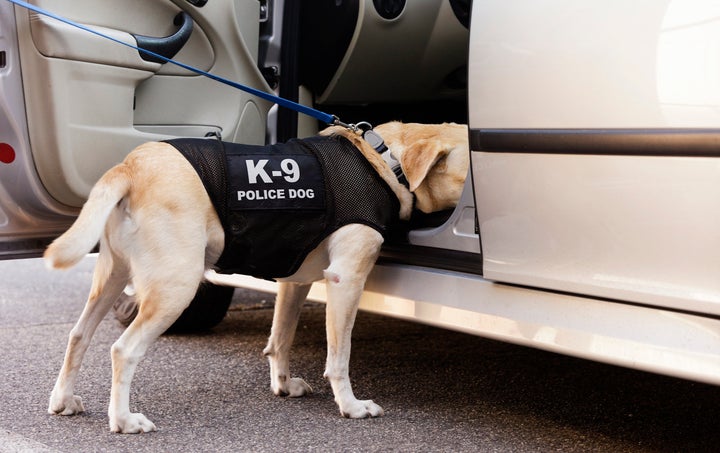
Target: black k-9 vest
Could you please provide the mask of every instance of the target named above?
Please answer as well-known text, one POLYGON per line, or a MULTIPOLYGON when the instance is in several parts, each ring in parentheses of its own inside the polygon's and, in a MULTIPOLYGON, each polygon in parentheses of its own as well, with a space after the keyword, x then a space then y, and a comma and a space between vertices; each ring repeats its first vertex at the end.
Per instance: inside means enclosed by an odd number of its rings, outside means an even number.
POLYGON ((210 139, 180 139, 167 141, 187 158, 199 175, 220 218, 225 234, 225 248, 216 265, 223 273, 238 273, 268 279, 285 277, 295 273, 309 252, 330 234, 345 225, 356 223, 367 225, 386 235, 389 226, 397 220, 400 204, 391 189, 350 141, 340 136, 290 140, 282 145, 259 146, 228 143, 210 139))

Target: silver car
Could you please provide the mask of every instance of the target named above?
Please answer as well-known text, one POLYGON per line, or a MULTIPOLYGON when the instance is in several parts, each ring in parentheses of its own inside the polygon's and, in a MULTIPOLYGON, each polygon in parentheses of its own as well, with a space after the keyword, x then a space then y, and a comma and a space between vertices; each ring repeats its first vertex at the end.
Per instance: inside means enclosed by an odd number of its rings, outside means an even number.
MULTIPOLYGON (((382 256, 369 279, 360 307, 366 310, 571 355, 720 385, 720 5, 715 1, 607 1, 405 0, 283 2, 279 0, 126 0, 122 2, 36 0, 32 3, 131 45, 149 46, 195 68, 329 112, 346 121, 464 122, 470 125, 471 169, 460 204, 454 210, 431 216, 417 216, 385 246, 382 256)), ((40 255, 47 243, 70 225, 97 178, 139 143, 158 139, 213 136, 236 142, 263 144, 316 133, 319 122, 133 49, 2 0, 0 8, 0 256, 7 259, 40 255)), ((207 329, 222 319, 232 296, 232 288, 207 285, 175 327, 207 329)), ((131 286, 115 306, 118 318, 127 323, 134 314, 131 286)), ((275 283, 241 276, 244 286, 272 291, 275 283)), ((324 286, 316 284, 310 298, 323 300, 324 286)))

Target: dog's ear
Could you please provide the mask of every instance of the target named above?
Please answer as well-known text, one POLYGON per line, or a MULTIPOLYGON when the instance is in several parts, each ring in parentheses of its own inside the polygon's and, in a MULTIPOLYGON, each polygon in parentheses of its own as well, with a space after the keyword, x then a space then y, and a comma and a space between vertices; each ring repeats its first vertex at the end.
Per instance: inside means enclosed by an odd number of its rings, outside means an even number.
POLYGON ((409 183, 409 189, 411 192, 416 190, 426 178, 429 172, 437 162, 448 154, 450 149, 439 140, 429 139, 424 139, 416 142, 406 148, 402 153, 399 160, 403 171, 409 183))

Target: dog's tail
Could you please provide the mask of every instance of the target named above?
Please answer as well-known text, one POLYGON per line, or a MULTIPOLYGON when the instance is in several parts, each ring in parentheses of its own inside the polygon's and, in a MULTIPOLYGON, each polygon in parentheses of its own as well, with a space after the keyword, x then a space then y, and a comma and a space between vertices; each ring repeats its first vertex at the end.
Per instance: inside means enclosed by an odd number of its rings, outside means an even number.
POLYGON ((131 178, 127 166, 123 164, 119 164, 105 173, 93 188, 77 219, 69 229, 52 243, 44 253, 45 264, 48 268, 63 269, 71 267, 81 260, 98 242, 102 234, 108 218, 112 211, 123 198, 130 192, 131 178))

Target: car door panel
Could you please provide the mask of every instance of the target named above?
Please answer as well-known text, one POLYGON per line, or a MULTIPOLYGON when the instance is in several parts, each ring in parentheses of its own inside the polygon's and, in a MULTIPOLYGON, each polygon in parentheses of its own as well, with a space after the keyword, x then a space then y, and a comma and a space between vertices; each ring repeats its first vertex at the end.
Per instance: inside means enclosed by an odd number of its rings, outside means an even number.
MULTIPOLYGON (((122 159, 132 148, 145 141, 192 135, 203 136, 209 133, 222 133, 226 138, 251 143, 263 143, 268 103, 172 65, 144 61, 137 51, 59 23, 16 7, 16 14, 30 139, 34 161, 43 184, 53 198, 70 207, 81 206, 94 183, 105 170, 122 159)), ((82 1, 76 2, 41 0, 36 5, 89 26, 99 27, 124 41, 134 41, 131 35, 166 36, 176 31, 172 21, 179 11, 186 10, 195 22, 191 38, 175 57, 180 61, 260 89, 269 89, 256 66, 258 36, 259 2, 252 0, 237 2, 210 2, 201 9, 181 0, 131 1, 120 3, 82 1)))
POLYGON ((720 184, 720 167, 714 158, 558 155, 538 155, 530 153, 485 153, 475 155, 476 191, 484 255, 483 276, 493 280, 621 300, 627 300, 706 313, 718 313, 719 291, 716 271, 720 266, 720 237, 716 228, 720 223, 720 184), (502 193, 501 198, 488 193, 502 193))
POLYGON ((716 2, 644 1, 573 2, 546 0, 522 6, 500 1, 475 1, 471 39, 469 102, 473 175, 484 261, 483 276, 496 281, 703 313, 720 314, 720 284, 716 271, 720 266, 720 151, 719 83, 720 53, 716 47, 720 33, 716 2))

